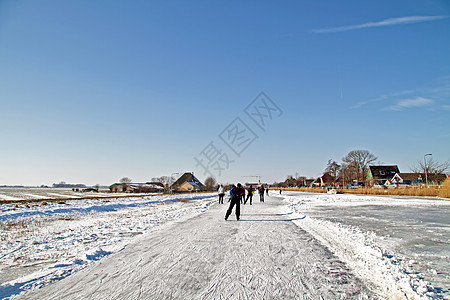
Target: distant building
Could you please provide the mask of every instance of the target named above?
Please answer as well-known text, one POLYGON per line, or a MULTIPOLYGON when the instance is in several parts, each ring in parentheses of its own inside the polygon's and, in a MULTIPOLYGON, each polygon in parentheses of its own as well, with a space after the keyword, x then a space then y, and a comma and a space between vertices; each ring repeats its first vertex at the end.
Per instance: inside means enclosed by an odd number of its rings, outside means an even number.
POLYGON ((188 192, 201 191, 205 189, 205 186, 195 177, 193 173, 187 172, 186 171, 171 187, 171 189, 175 192, 188 192))
POLYGON ((426 179, 425 174, 417 173, 397 173, 391 178, 390 182, 393 183, 401 183, 415 186, 416 185, 425 185, 427 179, 429 185, 440 185, 447 179, 447 175, 443 174, 437 174, 433 173, 427 175, 426 179))
POLYGON ((374 166, 369 166, 369 170, 366 179, 369 186, 373 186, 374 182, 375 183, 385 184, 386 182, 387 181, 392 179, 394 175, 400 172, 398 166, 396 165, 372 165, 374 166))
POLYGON ((324 187, 329 186, 334 184, 337 179, 336 179, 327 172, 324 173, 324 174, 313 181, 310 185, 312 187, 324 187))
POLYGON ((247 188, 251 186, 253 187, 257 187, 259 184, 260 183, 252 182, 254 183, 250 182, 246 182, 244 185, 245 188, 247 188))
POLYGON ((161 183, 150 182, 148 183, 115 183, 110 186, 110 192, 135 193, 152 193, 163 192, 164 190, 164 185, 161 183))
POLYGON ((62 182, 56 184, 56 183, 53 184, 53 188, 86 188, 86 185, 84 184, 69 184, 63 181, 60 181, 62 182))
POLYGON ((313 182, 316 180, 313 178, 307 178, 309 179, 305 179, 304 183, 304 187, 311 187, 313 182))

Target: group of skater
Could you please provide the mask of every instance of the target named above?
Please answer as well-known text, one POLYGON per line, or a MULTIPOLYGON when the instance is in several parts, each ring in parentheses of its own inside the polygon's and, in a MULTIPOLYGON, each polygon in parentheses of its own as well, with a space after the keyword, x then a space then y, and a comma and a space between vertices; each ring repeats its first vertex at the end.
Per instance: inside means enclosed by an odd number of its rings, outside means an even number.
MULTIPOLYGON (((230 204, 225 216, 226 221, 230 215, 235 205, 236 207, 235 211, 236 215, 236 219, 239 220, 240 218, 240 203, 245 205, 248 201, 250 205, 252 205, 253 195, 255 190, 251 184, 247 189, 247 195, 245 198, 245 193, 246 189, 239 183, 236 185, 232 185, 232 186, 229 192, 230 197, 228 201, 230 204)), ((264 187, 264 185, 260 185, 257 189, 259 193, 260 198, 260 202, 264 202, 264 194, 268 194, 269 189, 264 187)), ((218 189, 219 200, 219 204, 223 204, 223 200, 225 195, 225 188, 221 184, 218 189)))

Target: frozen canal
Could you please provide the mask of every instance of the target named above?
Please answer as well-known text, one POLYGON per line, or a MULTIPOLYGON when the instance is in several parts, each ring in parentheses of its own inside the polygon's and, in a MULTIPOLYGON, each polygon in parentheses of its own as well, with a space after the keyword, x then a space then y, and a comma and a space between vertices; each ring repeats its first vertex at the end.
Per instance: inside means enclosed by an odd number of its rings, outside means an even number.
MULTIPOLYGON (((243 296, 253 284, 253 279, 260 278, 266 286, 256 290, 271 294, 290 293, 292 299, 309 292, 327 299, 341 299, 339 295, 352 295, 358 291, 370 296, 373 291, 383 299, 449 299, 449 231, 450 201, 420 198, 317 194, 293 192, 276 193, 272 191, 266 202, 242 207, 242 222, 224 222, 223 217, 226 206, 217 204, 217 194, 167 195, 146 196, 135 198, 68 200, 48 203, 13 203, 0 205, 0 299, 14 299, 48 286, 71 288, 71 284, 63 283, 64 279, 84 278, 84 274, 116 254, 120 258, 129 253, 130 263, 141 261, 135 259, 144 249, 132 248, 146 238, 144 253, 176 251, 163 259, 179 262, 178 267, 194 268, 196 275, 210 278, 199 282, 203 290, 191 290, 188 299, 209 290, 211 298, 229 298, 231 291, 228 279, 239 286, 243 296), (233 254, 233 274, 245 274, 246 286, 242 286, 240 277, 224 277, 222 271, 229 268, 228 256, 223 249, 225 239, 231 248, 226 253, 233 254), (198 249, 204 249, 201 253, 212 257, 198 260, 198 249), (332 282, 345 279, 348 274, 347 287, 332 282), (218 258, 223 259, 220 264, 197 264, 202 261, 217 262, 218 258), (158 236, 169 243, 159 245, 158 236), (188 249, 193 261, 185 258, 188 249), (203 270, 204 265, 215 270, 203 270), (191 242, 179 241, 188 237, 191 242), (325 276, 322 281, 316 279, 320 276, 325 276), (178 230, 168 230, 171 225, 178 230), (342 266, 336 269, 335 262, 342 266), (178 240, 183 247, 176 246, 178 240)), ((173 273, 166 260, 157 260, 158 266, 149 261, 156 278, 160 278, 161 267, 168 267, 166 280, 184 280, 186 272, 173 273)), ((125 272, 123 268, 106 270, 109 275, 119 271, 118 280, 127 280, 128 274, 135 274, 144 279, 149 277, 147 268, 140 272, 125 272)), ((160 287, 153 291, 148 290, 149 295, 162 295, 160 287)), ((110 292, 115 292, 113 283, 104 287, 110 292)), ((254 299, 268 298, 262 294, 254 299)))
POLYGON ((450 266, 449 262, 450 254, 449 231, 450 225, 450 201, 445 200, 402 197, 345 195, 313 194, 286 192, 283 195, 291 203, 291 207, 297 212, 305 215, 318 222, 317 226, 329 226, 331 230, 338 228, 342 231, 350 231, 354 234, 358 232, 362 240, 355 240, 355 244, 361 243, 360 248, 355 251, 363 252, 362 248, 369 245, 373 248, 379 248, 385 260, 389 259, 392 264, 398 266, 399 270, 411 278, 419 292, 427 288, 424 283, 428 283, 428 290, 431 285, 439 298, 449 299, 450 275, 450 266))

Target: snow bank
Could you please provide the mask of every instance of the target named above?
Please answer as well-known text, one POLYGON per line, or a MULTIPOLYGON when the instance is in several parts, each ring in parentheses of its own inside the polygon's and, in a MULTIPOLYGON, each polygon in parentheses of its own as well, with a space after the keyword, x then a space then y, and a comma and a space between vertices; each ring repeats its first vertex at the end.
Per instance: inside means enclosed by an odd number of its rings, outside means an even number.
POLYGON ((108 199, 82 200, 66 200, 62 203, 50 203, 46 205, 29 205, 5 204, 0 206, 0 223, 1 231, 0 258, 2 262, 0 266, 0 299, 12 299, 33 289, 41 287, 62 279, 90 265, 99 261, 104 257, 120 251, 137 237, 147 233, 156 226, 169 221, 177 220, 183 217, 188 217, 206 210, 210 204, 216 201, 216 194, 210 194, 155 196, 108 199))
POLYGON ((8 195, 0 194, 0 200, 7 200, 9 201, 22 200, 19 198, 8 195))

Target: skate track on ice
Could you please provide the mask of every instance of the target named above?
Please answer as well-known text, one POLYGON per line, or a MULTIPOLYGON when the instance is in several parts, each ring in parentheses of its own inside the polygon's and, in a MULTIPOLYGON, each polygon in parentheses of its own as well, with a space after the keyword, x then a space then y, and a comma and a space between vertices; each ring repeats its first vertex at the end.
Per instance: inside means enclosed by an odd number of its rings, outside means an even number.
POLYGON ((344 299, 379 298, 366 285, 353 275, 346 265, 342 262, 312 236, 295 224, 292 220, 299 220, 300 227, 302 216, 290 213, 284 201, 276 197, 266 197, 266 203, 260 203, 257 194, 253 205, 241 205, 241 220, 237 222, 234 213, 225 222, 224 215, 229 203, 212 205, 208 211, 192 218, 164 225, 139 238, 123 250, 102 260, 98 264, 83 270, 55 283, 26 295, 25 299, 344 299))

